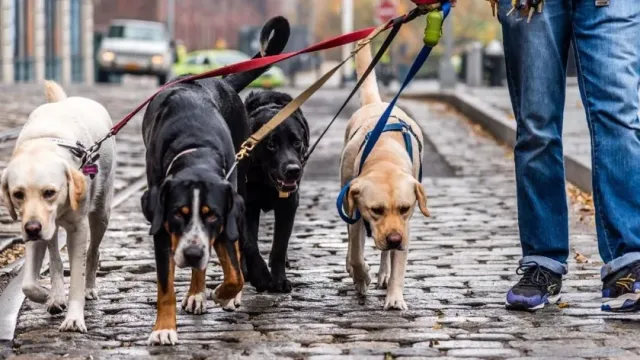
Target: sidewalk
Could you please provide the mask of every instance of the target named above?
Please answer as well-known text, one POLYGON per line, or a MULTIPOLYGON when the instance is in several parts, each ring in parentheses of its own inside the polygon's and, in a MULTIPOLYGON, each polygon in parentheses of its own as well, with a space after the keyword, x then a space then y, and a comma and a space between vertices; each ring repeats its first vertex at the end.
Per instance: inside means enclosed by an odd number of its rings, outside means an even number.
MULTIPOLYGON (((479 124, 500 140, 512 146, 515 144, 516 132, 516 124, 510 101, 509 93, 507 87, 482 87, 472 88, 459 83, 454 90, 440 90, 437 81, 415 81, 405 93, 406 97, 413 98, 437 100, 449 103, 475 123, 479 124)), ((568 78, 567 83, 567 92, 565 106, 563 134, 566 178, 584 191, 591 192, 591 150, 589 133, 584 110, 575 78, 568 78)))

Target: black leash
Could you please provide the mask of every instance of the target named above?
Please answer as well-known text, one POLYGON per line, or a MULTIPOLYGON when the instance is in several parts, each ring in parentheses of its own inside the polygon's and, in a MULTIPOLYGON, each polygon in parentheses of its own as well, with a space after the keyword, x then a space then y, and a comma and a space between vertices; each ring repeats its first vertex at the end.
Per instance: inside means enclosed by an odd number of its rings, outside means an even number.
POLYGON ((373 58, 371 63, 357 83, 334 117, 329 123, 306 154, 302 163, 303 167, 305 166, 309 158, 321 140, 352 98, 358 91, 361 86, 371 72, 380 60, 398 33, 403 24, 412 20, 421 15, 421 12, 414 10, 405 17, 405 16, 398 17, 393 19, 393 25, 390 32, 373 58))

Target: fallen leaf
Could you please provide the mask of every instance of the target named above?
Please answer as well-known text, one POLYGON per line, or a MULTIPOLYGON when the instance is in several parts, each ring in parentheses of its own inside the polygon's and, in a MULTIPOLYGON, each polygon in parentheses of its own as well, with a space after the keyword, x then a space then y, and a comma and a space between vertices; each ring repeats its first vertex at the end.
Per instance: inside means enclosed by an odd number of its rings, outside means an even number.
POLYGON ((582 254, 580 253, 576 253, 576 254, 574 257, 577 263, 588 263, 590 262, 588 258, 582 254))
POLYGON ((443 325, 441 323, 437 323, 432 327, 434 331, 435 330, 439 330, 443 328, 443 325))
POLYGON ((569 303, 565 302, 560 302, 557 306, 562 309, 567 308, 571 307, 570 306, 569 303))

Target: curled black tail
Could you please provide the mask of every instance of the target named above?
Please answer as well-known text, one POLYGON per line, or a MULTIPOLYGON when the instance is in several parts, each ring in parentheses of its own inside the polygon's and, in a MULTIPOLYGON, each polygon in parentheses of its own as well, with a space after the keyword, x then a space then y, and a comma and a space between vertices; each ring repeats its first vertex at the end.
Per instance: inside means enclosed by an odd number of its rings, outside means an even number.
MULTIPOLYGON (((277 55, 281 53, 287 44, 290 34, 290 28, 288 20, 280 15, 269 20, 264 26, 260 35, 260 39, 261 51, 252 58, 259 58, 265 56, 277 55)), ((224 78, 227 83, 237 92, 239 92, 248 86, 252 82, 264 73, 270 67, 264 67, 258 69, 236 74, 231 74, 224 78)))

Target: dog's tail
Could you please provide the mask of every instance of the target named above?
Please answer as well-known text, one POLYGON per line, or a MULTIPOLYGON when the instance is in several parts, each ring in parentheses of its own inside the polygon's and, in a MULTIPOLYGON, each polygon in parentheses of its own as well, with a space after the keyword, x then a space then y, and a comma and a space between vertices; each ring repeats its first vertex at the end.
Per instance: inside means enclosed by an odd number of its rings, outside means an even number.
MULTIPOLYGON (((261 49, 259 53, 254 56, 254 59, 266 56, 278 55, 283 51, 287 44, 290 34, 290 25, 286 18, 278 16, 269 20, 264 26, 261 32, 260 39, 261 49)), ((229 75, 224 78, 227 83, 237 92, 239 92, 248 86, 252 82, 268 70, 268 67, 261 68, 241 73, 229 75)))
POLYGON ((59 84, 53 81, 48 80, 44 82, 45 97, 47 102, 51 103, 61 101, 67 98, 66 94, 59 84))
MULTIPOLYGON (((372 71, 363 83, 360 89, 360 101, 362 106, 369 104, 382 102, 379 92, 375 71, 372 71)), ((356 72, 359 80, 363 76, 366 70, 373 60, 370 45, 369 43, 356 54, 355 59, 356 72)))

